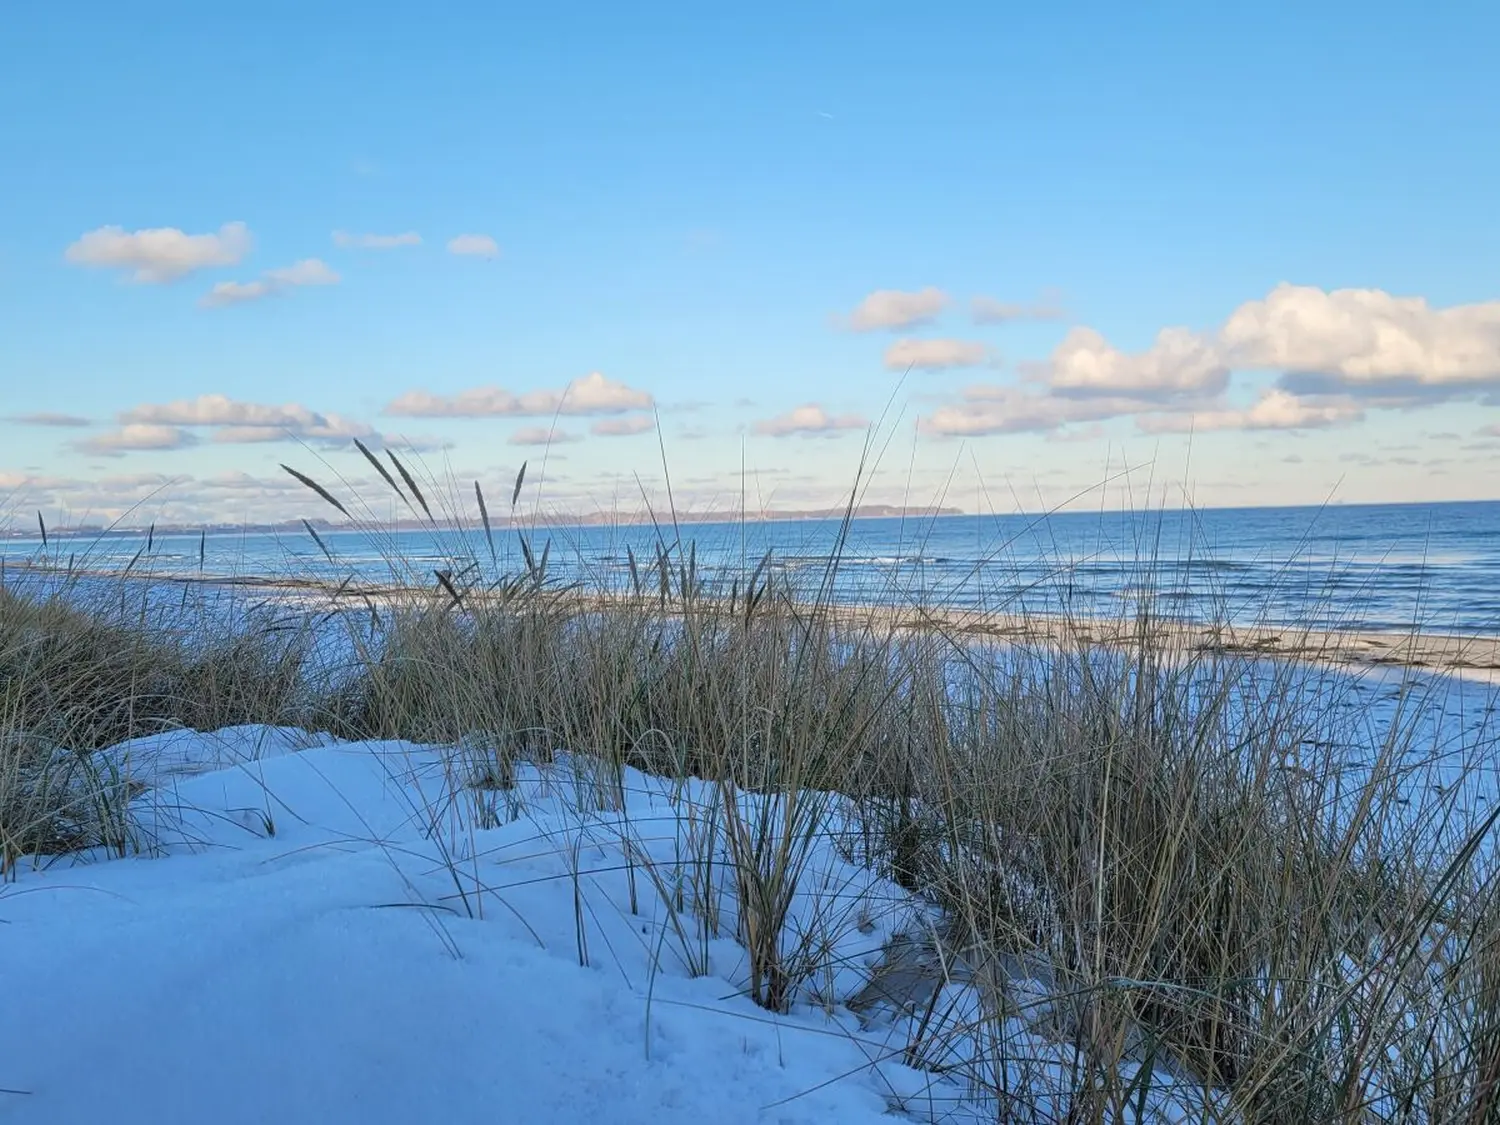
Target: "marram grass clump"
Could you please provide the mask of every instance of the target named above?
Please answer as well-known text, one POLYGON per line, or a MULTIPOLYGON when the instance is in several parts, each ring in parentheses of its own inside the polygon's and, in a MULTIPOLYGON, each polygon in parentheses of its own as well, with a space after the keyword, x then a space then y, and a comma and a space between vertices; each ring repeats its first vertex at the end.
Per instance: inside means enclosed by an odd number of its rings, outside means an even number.
POLYGON ((306 635, 253 612, 234 615, 226 626, 224 605, 212 614, 189 604, 149 605, 129 579, 116 589, 100 590, 75 579, 28 597, 0 587, 0 871, 22 856, 104 847, 119 853, 132 845, 126 808, 136 792, 116 761, 99 752, 138 737, 175 728, 209 730, 246 723, 297 724, 310 722, 315 694, 305 670, 306 635))

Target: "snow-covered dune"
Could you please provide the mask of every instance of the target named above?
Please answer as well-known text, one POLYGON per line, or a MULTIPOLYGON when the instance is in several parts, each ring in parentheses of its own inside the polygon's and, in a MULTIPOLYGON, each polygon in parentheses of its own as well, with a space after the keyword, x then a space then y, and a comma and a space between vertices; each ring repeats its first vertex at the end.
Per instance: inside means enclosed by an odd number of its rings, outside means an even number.
MULTIPOLYGON (((683 948, 656 886, 638 862, 636 912, 631 912, 624 839, 670 868, 679 824, 667 788, 635 774, 621 813, 580 812, 585 786, 566 762, 493 797, 502 825, 477 827, 477 803, 447 785, 443 754, 403 743, 343 743, 273 728, 240 728, 215 735, 180 733, 130 743, 131 773, 158 785, 136 802, 151 854, 117 861, 94 856, 55 861, 0 888, 5 1003, 0 1006, 0 1120, 50 1125, 309 1122, 877 1121, 896 1104, 920 1102, 932 1079, 887 1058, 903 1041, 861 1029, 848 1010, 801 1005, 788 1016, 771 1015, 737 994, 744 952, 727 936, 705 942, 706 975, 691 975, 698 948, 683 948)), ((840 860, 831 844, 816 861, 810 897, 841 898, 839 931, 851 969, 838 986, 851 994, 904 910, 901 893, 840 860)), ((933 1109, 950 1110, 954 1090, 937 1088, 933 1109)))

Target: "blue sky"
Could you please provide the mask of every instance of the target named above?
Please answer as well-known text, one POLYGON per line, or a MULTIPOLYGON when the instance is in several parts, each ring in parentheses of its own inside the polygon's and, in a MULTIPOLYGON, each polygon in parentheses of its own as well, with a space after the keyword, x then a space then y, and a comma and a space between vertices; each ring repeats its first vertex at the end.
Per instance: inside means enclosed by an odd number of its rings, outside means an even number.
POLYGON ((663 445, 679 504, 736 506, 746 467, 752 501, 790 509, 834 502, 850 482, 871 422, 886 419, 871 501, 937 500, 968 508, 1064 501, 1128 463, 1160 489, 1186 482, 1200 505, 1493 497, 1500 396, 1500 74, 1492 64, 1500 17, 1493 5, 875 4, 762 5, 730 13, 696 5, 224 5, 13 5, 0 33, 0 450, 0 510, 82 519, 137 511, 186 521, 282 518, 303 513, 277 462, 364 479, 348 436, 410 449, 433 472, 500 482, 547 447, 549 502, 568 509, 635 505, 637 476, 659 488, 663 445))

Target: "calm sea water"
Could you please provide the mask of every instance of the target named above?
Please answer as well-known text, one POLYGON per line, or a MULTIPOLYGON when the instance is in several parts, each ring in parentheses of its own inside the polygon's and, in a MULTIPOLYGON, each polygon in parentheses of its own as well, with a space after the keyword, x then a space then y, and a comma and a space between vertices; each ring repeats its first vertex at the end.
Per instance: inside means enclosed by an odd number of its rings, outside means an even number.
MULTIPOLYGON (((832 573, 829 566, 838 544, 838 521, 684 524, 679 531, 638 526, 538 529, 529 535, 538 556, 549 541, 548 578, 622 588, 630 582, 629 553, 648 582, 659 541, 671 546, 674 566, 693 556, 700 578, 727 587, 767 556, 777 578, 808 594, 828 583, 839 600, 1115 616, 1149 599, 1157 612, 1186 619, 1390 629, 1419 625, 1431 631, 1500 632, 1500 502, 1485 503, 1237 509, 1140 513, 1090 513, 855 520, 832 573)), ((482 532, 325 533, 332 563, 305 532, 208 534, 204 546, 202 573, 388 580, 399 557, 401 576, 432 582, 434 569, 460 567, 465 556, 480 558, 486 571, 517 571, 523 564, 518 532, 496 530, 496 564, 482 532)), ((144 534, 53 539, 47 557, 99 568, 122 568, 143 549, 144 534)), ((199 536, 159 536, 134 567, 153 574, 200 573, 199 536)), ((0 555, 12 559, 38 558, 43 546, 33 540, 0 540, 0 555)))

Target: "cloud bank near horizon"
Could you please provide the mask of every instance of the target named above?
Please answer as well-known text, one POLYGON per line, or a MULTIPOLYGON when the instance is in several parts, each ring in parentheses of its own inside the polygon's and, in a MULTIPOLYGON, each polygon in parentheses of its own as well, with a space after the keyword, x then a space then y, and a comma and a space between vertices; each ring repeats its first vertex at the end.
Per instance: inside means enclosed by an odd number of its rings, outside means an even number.
MULTIPOLYGON (((846 320, 857 334, 888 332, 896 338, 877 341, 880 370, 913 371, 907 415, 920 437, 945 440, 1034 433, 1058 440, 1103 442, 1119 436, 1121 421, 1145 437, 1198 433, 1324 433, 1453 401, 1500 406, 1500 299, 1438 307, 1423 298, 1372 289, 1331 289, 1284 283, 1235 307, 1208 329, 1168 324, 1136 350, 1125 349, 1086 323, 1066 326, 1046 357, 1004 366, 992 341, 943 335, 942 320, 957 315, 1006 333, 1013 324, 1056 321, 1054 304, 1000 306, 986 297, 958 303, 942 288, 873 290, 846 320), (976 368, 989 368, 983 380, 961 381, 976 368)), ((650 389, 594 371, 559 386, 526 389, 490 384, 447 390, 420 387, 398 394, 377 411, 387 419, 422 419, 459 425, 442 436, 388 434, 373 421, 295 403, 259 403, 217 394, 135 405, 113 413, 108 423, 63 410, 35 410, 2 419, 12 425, 68 435, 61 448, 113 459, 164 460, 189 450, 296 442, 332 449, 352 442, 419 450, 463 449, 465 420, 512 420, 531 423, 506 435, 505 446, 534 448, 653 434, 659 411, 701 411, 713 402, 662 404, 650 389), (553 419, 586 419, 583 429, 553 424, 553 419)), ((69 248, 74 263, 119 271, 135 284, 164 284, 242 258, 250 243, 242 224, 229 224, 216 235, 186 235, 172 227, 131 233, 102 227, 69 248)), ((663 433, 664 440, 744 435, 811 451, 821 443, 785 439, 842 439, 869 431, 872 422, 854 394, 762 403, 737 429, 718 418, 663 433)), ((304 259, 249 282, 219 282, 214 288, 228 305, 299 287, 334 284, 341 278, 319 259, 304 259)), ((349 235, 348 249, 391 249, 416 243, 404 235, 349 235)), ((1451 436, 1467 450, 1499 449, 1492 426, 1451 436)))

